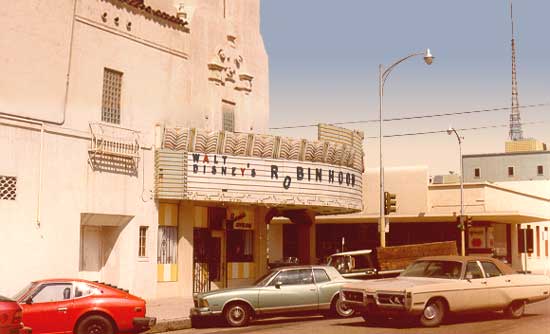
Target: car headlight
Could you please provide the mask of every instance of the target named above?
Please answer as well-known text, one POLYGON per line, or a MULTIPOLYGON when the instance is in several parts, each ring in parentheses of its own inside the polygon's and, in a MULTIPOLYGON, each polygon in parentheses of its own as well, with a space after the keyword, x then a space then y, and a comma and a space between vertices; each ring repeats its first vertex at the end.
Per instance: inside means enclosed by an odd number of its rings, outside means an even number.
POLYGON ((198 302, 198 307, 202 308, 204 307, 208 307, 209 305, 208 301, 205 299, 199 299, 198 302))

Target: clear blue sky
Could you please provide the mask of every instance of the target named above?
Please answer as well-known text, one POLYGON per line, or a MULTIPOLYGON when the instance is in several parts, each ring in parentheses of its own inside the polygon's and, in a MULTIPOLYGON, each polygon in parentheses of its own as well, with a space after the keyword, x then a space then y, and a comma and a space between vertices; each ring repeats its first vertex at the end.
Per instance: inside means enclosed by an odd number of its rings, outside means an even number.
MULTIPOLYGON (((395 0, 374 1, 368 0, 262 0, 261 5, 261 28, 270 63, 270 127, 378 119, 378 64, 388 65, 408 54, 430 48, 436 59, 432 66, 425 65, 420 57, 411 59, 394 70, 385 87, 384 118, 464 111, 511 106, 511 33, 509 0, 465 0, 455 1, 427 0, 417 1, 395 0)), ((520 105, 550 103, 550 0, 515 0, 514 4, 519 92, 520 105)), ((385 166, 428 165, 432 174, 445 173, 450 170, 458 170, 458 145, 456 139, 444 133, 410 137, 384 139, 385 166)), ((509 110, 466 116, 459 116, 384 123, 384 135, 447 129, 450 125, 456 128, 508 124, 509 110)), ((486 130, 464 131, 463 154, 491 152, 502 152, 508 135, 508 127, 486 130)), ((550 106, 522 109, 522 122, 543 121, 548 123, 523 126, 524 136, 537 138, 550 144, 550 106)), ((378 139, 368 139, 366 143, 367 167, 378 167, 378 139)), ((306 129, 272 130, 272 133, 310 138, 316 136, 316 127, 306 129)), ((348 125, 348 127, 363 130, 367 136, 378 136, 378 124, 348 125)))

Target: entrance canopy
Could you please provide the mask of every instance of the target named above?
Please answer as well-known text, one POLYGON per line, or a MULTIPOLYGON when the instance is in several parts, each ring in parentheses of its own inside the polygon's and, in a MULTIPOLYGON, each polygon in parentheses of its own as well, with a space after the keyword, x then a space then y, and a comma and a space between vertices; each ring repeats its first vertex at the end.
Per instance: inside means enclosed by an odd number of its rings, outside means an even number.
POLYGON ((219 131, 210 131, 198 129, 173 128, 164 130, 162 147, 156 150, 155 167, 156 171, 155 194, 158 199, 169 200, 185 200, 203 202, 225 202, 249 205, 258 205, 286 210, 308 209, 319 215, 361 212, 363 205, 363 152, 357 146, 329 141, 312 141, 277 136, 219 131))
MULTIPOLYGON (((472 222, 490 222, 508 224, 514 224, 533 223, 537 222, 548 221, 548 218, 519 212, 511 212, 488 212, 468 213, 468 217, 472 217, 472 222)), ((392 215, 389 217, 391 223, 422 223, 441 222, 456 223, 457 215, 428 214, 414 215, 392 215)), ((378 223, 379 215, 347 215, 345 216, 336 216, 318 217, 315 223, 378 223)))

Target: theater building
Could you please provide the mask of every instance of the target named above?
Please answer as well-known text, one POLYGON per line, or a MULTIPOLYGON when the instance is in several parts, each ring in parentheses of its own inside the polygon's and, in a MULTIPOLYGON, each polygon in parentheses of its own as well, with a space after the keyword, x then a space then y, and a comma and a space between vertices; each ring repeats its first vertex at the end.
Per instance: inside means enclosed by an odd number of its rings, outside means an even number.
POLYGON ((260 2, 256 0, 238 1, 216 0, 68 0, 56 1, 7 1, 0 12, 2 31, 0 63, 0 157, 0 270, 3 274, 0 295, 12 295, 30 280, 54 277, 77 277, 113 283, 145 298, 189 296, 194 292, 242 284, 250 281, 266 270, 267 225, 274 216, 288 216, 296 223, 302 244, 298 254, 304 259, 311 253, 311 225, 316 216, 361 211, 363 148, 336 141, 266 136, 269 115, 268 58, 260 31, 260 2))

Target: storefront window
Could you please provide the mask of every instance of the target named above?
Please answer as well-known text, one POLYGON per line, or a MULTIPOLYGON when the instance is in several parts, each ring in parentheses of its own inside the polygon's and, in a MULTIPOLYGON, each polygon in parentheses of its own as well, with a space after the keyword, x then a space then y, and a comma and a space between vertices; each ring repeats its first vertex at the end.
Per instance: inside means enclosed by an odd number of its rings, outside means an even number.
POLYGON ((227 256, 228 262, 253 262, 253 231, 247 230, 228 230, 227 233, 227 256))

